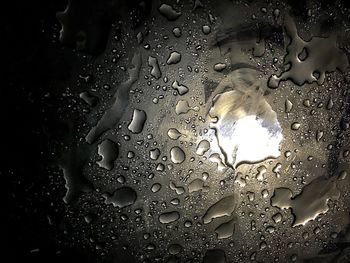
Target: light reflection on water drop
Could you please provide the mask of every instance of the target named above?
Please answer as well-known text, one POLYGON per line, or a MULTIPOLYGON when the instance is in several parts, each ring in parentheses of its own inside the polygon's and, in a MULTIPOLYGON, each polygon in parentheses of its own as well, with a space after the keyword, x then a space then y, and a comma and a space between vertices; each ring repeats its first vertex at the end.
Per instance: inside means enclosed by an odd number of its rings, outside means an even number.
POLYGON ((209 113, 212 117, 216 117, 217 121, 211 125, 215 130, 219 145, 225 156, 227 164, 235 168, 242 163, 257 163, 269 158, 276 158, 280 155, 279 146, 282 139, 282 129, 277 119, 277 115, 263 97, 259 93, 243 92, 235 90, 217 95, 214 99, 214 104, 209 113))

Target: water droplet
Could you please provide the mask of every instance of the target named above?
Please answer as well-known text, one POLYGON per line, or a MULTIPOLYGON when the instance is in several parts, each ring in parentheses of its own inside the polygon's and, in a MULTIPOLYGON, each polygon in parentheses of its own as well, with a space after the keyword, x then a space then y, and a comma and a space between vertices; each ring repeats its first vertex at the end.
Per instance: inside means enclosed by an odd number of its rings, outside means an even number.
POLYGON ((144 38, 143 33, 142 32, 138 32, 136 36, 137 40, 137 42, 139 45, 143 42, 144 38))
POLYGON ((217 234, 217 238, 219 239, 223 239, 231 237, 233 235, 235 228, 235 220, 233 219, 225 223, 223 223, 220 225, 215 229, 215 233, 217 234))
POLYGON ((155 160, 157 160, 158 159, 160 155, 160 151, 159 148, 157 148, 150 150, 149 154, 150 158, 150 159, 155 160))
POLYGON ((276 213, 276 214, 272 216, 273 221, 276 223, 278 223, 282 221, 282 215, 280 213, 276 213))
POLYGON ((85 75, 79 75, 79 78, 84 80, 84 81, 87 85, 88 83, 92 83, 93 79, 93 76, 89 74, 85 75))
POLYGON ((173 182, 171 181, 169 185, 170 189, 175 191, 177 193, 175 194, 181 195, 185 193, 185 188, 180 186, 178 186, 173 182))
POLYGON ((305 99, 303 102, 303 105, 306 107, 310 107, 311 105, 311 104, 309 99, 305 99))
POLYGON ((203 6, 202 2, 199 0, 195 0, 193 6, 193 10, 192 8, 193 11, 199 8, 202 8, 203 6))
POLYGON ((320 130, 319 129, 316 133, 316 140, 319 142, 322 138, 324 134, 324 132, 320 130))
POLYGON ((160 163, 158 163, 156 167, 156 171, 164 171, 165 169, 165 168, 164 164, 160 163))
POLYGON ((272 234, 275 230, 276 229, 272 226, 269 226, 265 228, 265 231, 268 233, 272 234))
POLYGON ((175 206, 175 205, 179 205, 180 204, 180 200, 177 198, 175 198, 171 200, 170 203, 175 206))
POLYGON ((151 191, 154 193, 158 192, 158 190, 159 192, 161 188, 161 184, 157 183, 154 183, 151 188, 151 191))
POLYGON ((172 244, 168 247, 168 251, 171 255, 175 255, 180 253, 183 249, 183 247, 181 245, 177 244, 172 244))
POLYGON ((224 63, 219 63, 215 64, 213 68, 214 68, 215 71, 221 72, 222 71, 226 68, 226 64, 224 63))
POLYGON ((175 80, 172 84, 172 88, 176 90, 177 90, 177 91, 179 95, 183 95, 187 93, 189 90, 187 86, 183 85, 181 85, 175 80))
POLYGON ((210 26, 206 25, 205 24, 202 28, 202 32, 206 35, 210 33, 211 31, 211 30, 210 26))
POLYGON ((298 130, 300 128, 301 124, 297 122, 293 122, 295 123, 292 123, 291 128, 293 130, 298 130))
POLYGON ((128 151, 127 156, 128 159, 133 159, 135 157, 135 153, 132 151, 128 151))
POLYGON ((173 21, 177 19, 181 16, 181 12, 176 11, 172 6, 166 4, 162 4, 158 9, 160 13, 170 21, 173 21))
POLYGON ((181 54, 179 52, 175 51, 173 52, 171 52, 167 60, 167 63, 168 65, 175 64, 179 63, 181 59, 181 54))
POLYGON ((332 109, 334 105, 332 98, 329 98, 328 102, 326 107, 327 109, 328 110, 332 109))
POLYGON ((274 194, 271 198, 271 204, 282 209, 286 209, 291 208, 293 213, 295 217, 294 219, 293 226, 301 225, 305 225, 308 221, 313 220, 319 215, 326 213, 329 209, 327 204, 329 199, 336 200, 340 198, 340 193, 336 185, 336 180, 333 178, 327 179, 320 177, 314 180, 309 184, 304 187, 301 193, 293 198, 292 197, 293 194, 291 190, 287 188, 276 188, 274 194))
POLYGON ((105 199, 105 203, 108 204, 112 204, 114 207, 123 208, 130 205, 134 204, 137 198, 136 191, 129 187, 121 187, 114 191, 114 192, 111 196, 109 193, 105 193, 103 196, 105 199))
POLYGON ((209 160, 212 162, 216 163, 217 167, 217 169, 221 172, 225 171, 227 168, 223 161, 221 157, 218 153, 213 153, 215 154, 210 155, 209 160))
POLYGON ((97 101, 97 97, 93 96, 92 96, 87 92, 83 92, 79 94, 79 97, 86 103, 90 106, 92 107, 96 105, 97 101))
POLYGON ((280 11, 277 7, 275 10, 274 8, 273 14, 276 20, 278 18, 280 14, 280 11))
POLYGON ((282 168, 282 164, 280 163, 276 163, 276 164, 272 171, 274 172, 277 178, 281 177, 280 176, 280 169, 282 168))
POLYGON ((338 176, 338 180, 344 180, 347 176, 347 172, 344 170, 340 172, 338 176))
POLYGON ((114 167, 114 164, 113 163, 118 156, 118 147, 116 143, 108 139, 107 139, 102 142, 102 143, 98 145, 98 153, 101 157, 101 160, 96 162, 99 166, 105 169, 110 170, 114 167))
POLYGON ((266 248, 267 247, 267 243, 264 241, 262 241, 259 246, 260 250, 262 250, 266 248))
POLYGON ((236 206, 235 201, 234 195, 232 195, 224 197, 208 208, 204 216, 203 217, 203 222, 206 224, 210 223, 213 219, 225 216, 231 216, 236 206))
POLYGON ((176 221, 180 218, 180 214, 176 211, 170 211, 172 212, 168 212, 162 213, 159 217, 159 222, 163 224, 167 224, 172 223, 176 221))
POLYGON ((191 193, 203 190, 204 191, 208 191, 209 189, 209 187, 207 186, 205 186, 204 181, 201 179, 197 179, 199 178, 195 179, 189 183, 188 188, 189 193, 191 193))
POLYGON ((150 56, 148 58, 148 64, 151 68, 150 74, 157 79, 159 79, 161 76, 162 75, 160 70, 157 58, 150 56))
POLYGON ((260 166, 257 168, 258 172, 256 175, 256 179, 261 182, 265 180, 265 175, 267 171, 267 168, 263 165, 261 166, 260 166))
POLYGON ((176 26, 173 30, 173 32, 174 36, 178 38, 179 37, 181 37, 182 33, 181 34, 181 29, 177 27, 176 26))
POLYGON ((84 218, 85 222, 88 224, 89 224, 93 221, 93 217, 92 214, 87 214, 84 218))
POLYGON ((195 107, 191 108, 186 100, 179 100, 176 105, 175 112, 177 115, 184 114, 188 113, 190 110, 197 111, 200 109, 197 107, 195 107))
POLYGON ((197 147, 196 152, 197 154, 201 156, 205 154, 210 148, 210 144, 209 141, 205 140, 201 140, 203 141, 200 141, 197 147))
POLYGON ((255 193, 253 192, 248 191, 247 193, 247 197, 250 202, 254 201, 255 197, 255 193))
POLYGON ((142 132, 147 117, 146 113, 142 110, 134 109, 134 110, 131 122, 129 123, 128 128, 131 132, 136 134, 142 132))
POLYGON ((178 130, 174 128, 171 128, 169 129, 167 134, 170 139, 175 140, 176 140, 182 136, 182 135, 178 130))
POLYGON ((291 112, 291 111, 293 107, 293 105, 291 101, 287 99, 285 102, 285 112, 287 113, 291 112))
POLYGON ((174 146, 176 147, 171 148, 170 153, 170 158, 173 163, 178 164, 182 163, 185 159, 185 154, 183 150, 177 146, 174 146))
POLYGON ((261 194, 263 198, 267 198, 269 194, 269 191, 266 189, 262 190, 262 193, 261 194))

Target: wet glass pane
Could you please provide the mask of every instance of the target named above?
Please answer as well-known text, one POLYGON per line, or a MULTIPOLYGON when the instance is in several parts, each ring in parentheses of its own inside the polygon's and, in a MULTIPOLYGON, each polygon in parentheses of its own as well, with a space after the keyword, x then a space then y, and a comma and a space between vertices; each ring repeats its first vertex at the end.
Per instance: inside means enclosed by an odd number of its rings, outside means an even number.
POLYGON ((208 263, 241 262, 350 262, 349 234, 350 110, 350 73, 349 69, 350 7, 346 1, 219 1, 201 0, 87 1, 71 0, 18 7, 29 17, 21 17, 22 11, 15 11, 7 25, 8 50, 20 50, 4 55, 7 64, 4 111, 5 137, 5 162, 1 174, 5 178, 8 243, 7 249, 14 261, 25 258, 42 262, 200 262, 208 263), (21 31, 23 36, 22 45, 15 41, 21 31))

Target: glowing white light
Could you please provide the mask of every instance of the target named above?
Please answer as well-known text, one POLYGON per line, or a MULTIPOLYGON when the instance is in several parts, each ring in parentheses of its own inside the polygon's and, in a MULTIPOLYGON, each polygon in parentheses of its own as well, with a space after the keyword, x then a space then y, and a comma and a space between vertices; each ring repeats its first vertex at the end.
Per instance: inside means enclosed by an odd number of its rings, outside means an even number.
POLYGON ((231 164, 235 167, 242 162, 249 162, 253 163, 258 162, 270 157, 272 158, 276 158, 280 155, 279 146, 282 139, 281 128, 278 123, 274 125, 277 127, 265 126, 263 124, 263 120, 253 115, 251 116, 246 116, 234 122, 222 124, 218 123, 217 127, 220 126, 220 145, 224 145, 224 151, 227 153, 231 153, 226 156, 227 162, 231 164))

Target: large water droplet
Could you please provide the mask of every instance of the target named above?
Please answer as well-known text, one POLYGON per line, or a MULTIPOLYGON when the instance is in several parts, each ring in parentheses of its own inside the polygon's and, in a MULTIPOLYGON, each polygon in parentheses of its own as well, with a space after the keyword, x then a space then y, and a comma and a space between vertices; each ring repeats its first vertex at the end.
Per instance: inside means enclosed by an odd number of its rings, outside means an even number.
POLYGON ((271 204, 282 209, 291 208, 295 218, 292 226, 305 225, 308 221, 313 220, 319 215, 326 213, 329 209, 327 204, 330 199, 334 200, 338 200, 340 196, 340 193, 336 185, 336 179, 334 178, 327 179, 320 177, 311 182, 311 183, 305 186, 300 194, 293 198, 292 197, 292 191, 287 188, 276 188, 274 194, 271 198, 271 204))
POLYGON ((184 86, 186 85, 181 85, 175 80, 172 84, 172 88, 176 90, 177 90, 177 91, 179 95, 183 95, 187 93, 189 91, 188 87, 184 86))
POLYGON ((196 152, 197 154, 201 156, 205 154, 205 152, 206 152, 210 149, 210 145, 209 141, 205 140, 201 140, 203 141, 200 141, 197 147, 196 152))
POLYGON ((199 109, 200 108, 196 107, 191 108, 188 103, 188 101, 184 100, 179 100, 176 105, 175 112, 177 115, 184 114, 188 113, 190 110, 197 111, 199 111, 199 109))
POLYGON ((105 169, 110 170, 112 169, 114 165, 113 163, 118 156, 118 147, 116 143, 108 139, 107 139, 102 142, 102 143, 98 145, 98 153, 101 157, 101 160, 96 162, 99 166, 105 169))
POLYGON ((290 67, 279 75, 272 75, 268 82, 269 87, 273 88, 277 88, 281 80, 292 80, 295 84, 300 85, 307 83, 317 82, 319 85, 324 83, 326 72, 331 72, 337 69, 344 71, 349 65, 348 59, 343 51, 337 47, 335 34, 327 38, 316 37, 312 37, 309 42, 304 41, 298 34, 295 23, 290 16, 286 16, 285 21, 286 22, 285 26, 286 32, 291 38, 291 42, 287 47, 287 54, 284 59, 286 65, 290 65, 290 67))
POLYGON ((203 220, 205 224, 210 223, 213 219, 225 216, 230 216, 233 212, 236 206, 235 201, 234 195, 229 195, 231 196, 224 197, 208 208, 208 209, 203 217, 203 220))
POLYGON ((172 211, 170 212, 162 213, 159 217, 159 222, 163 224, 168 224, 176 221, 180 218, 180 214, 176 211, 172 211))
POLYGON ((223 239, 231 237, 233 235, 235 228, 235 220, 233 219, 229 221, 218 226, 215 230, 218 239, 223 239))
POLYGON ((174 51, 172 52, 171 52, 167 60, 167 63, 168 65, 175 64, 179 63, 181 59, 181 54, 179 52, 175 51, 174 51))
POLYGON ((208 191, 209 189, 209 187, 204 185, 204 181, 202 179, 196 178, 198 179, 195 179, 189 183, 188 188, 189 193, 191 193, 203 190, 204 191, 208 191))
POLYGON ((115 190, 113 194, 111 195, 107 193, 104 194, 105 202, 107 204, 111 204, 115 207, 122 208, 129 206, 135 203, 137 196, 136 191, 129 187, 122 187, 116 190, 115 190))
POLYGON ((147 117, 146 113, 142 110, 134 109, 134 110, 131 122, 129 123, 128 128, 131 132, 136 134, 142 132, 147 117))
POLYGON ((157 79, 159 79, 161 77, 161 73, 158 62, 157 58, 150 56, 149 56, 148 60, 148 64, 151 68, 150 74, 157 79))
POLYGON ((167 4, 162 4, 158 9, 160 13, 164 16, 170 21, 176 20, 180 15, 181 17, 181 12, 176 11, 173 7, 167 4))
POLYGON ((178 164, 182 163, 185 159, 185 154, 183 150, 177 146, 174 146, 176 147, 171 148, 170 153, 170 158, 173 163, 178 164))
POLYGON ((172 139, 172 140, 176 140, 182 136, 182 135, 178 130, 174 128, 170 128, 167 133, 168 137, 172 139))

